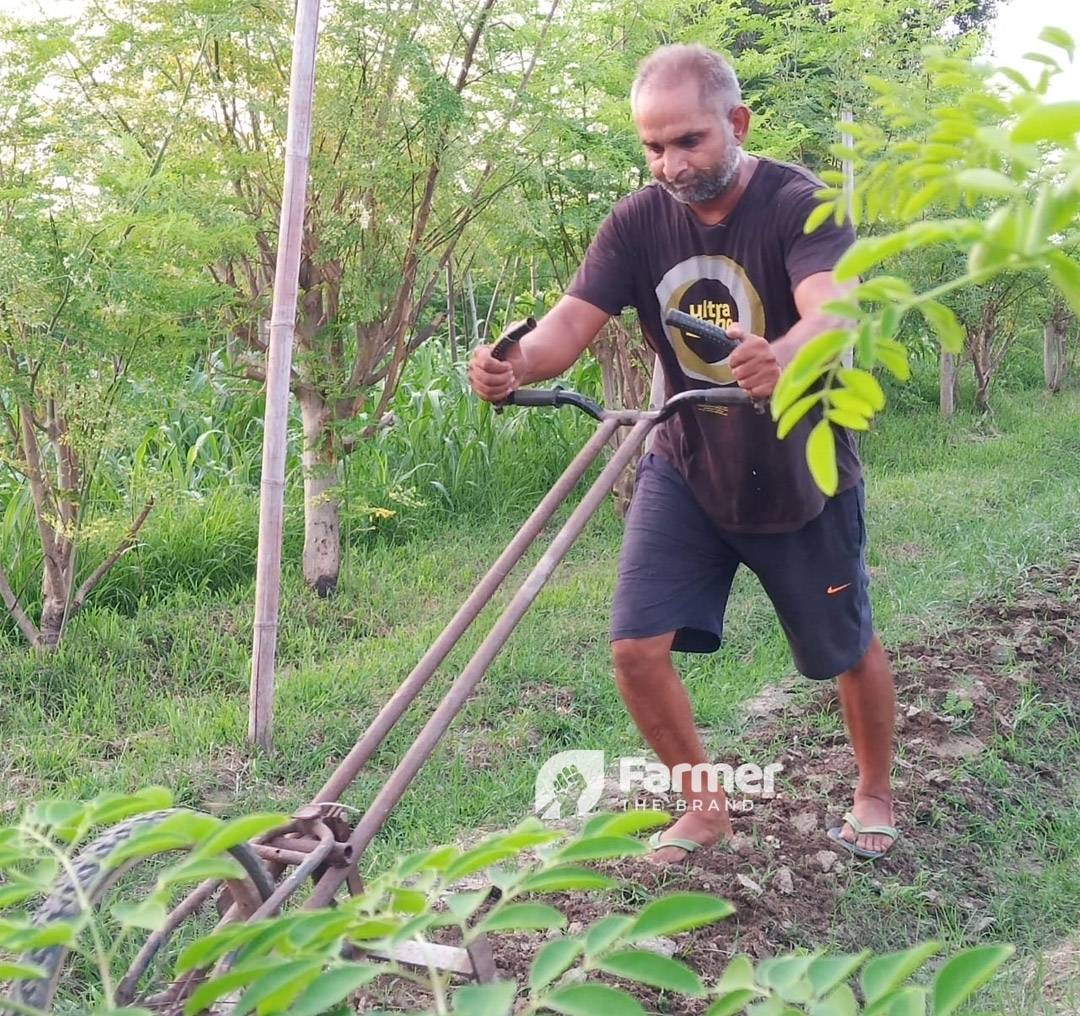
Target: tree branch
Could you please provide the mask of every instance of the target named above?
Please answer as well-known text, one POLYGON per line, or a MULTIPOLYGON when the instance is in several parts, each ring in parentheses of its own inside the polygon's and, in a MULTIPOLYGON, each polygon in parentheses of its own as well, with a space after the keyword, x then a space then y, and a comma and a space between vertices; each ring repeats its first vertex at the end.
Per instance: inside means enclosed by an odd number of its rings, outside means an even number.
POLYGON ((102 562, 79 588, 72 601, 67 617, 74 617, 90 594, 114 565, 134 544, 137 534, 154 506, 154 500, 152 496, 146 503, 141 512, 113 552, 102 562))
POLYGON ((11 587, 10 583, 2 565, 0 565, 0 595, 9 613, 15 621, 20 630, 31 646, 35 648, 39 646, 41 641, 41 636, 40 632, 30 619, 21 606, 11 587))

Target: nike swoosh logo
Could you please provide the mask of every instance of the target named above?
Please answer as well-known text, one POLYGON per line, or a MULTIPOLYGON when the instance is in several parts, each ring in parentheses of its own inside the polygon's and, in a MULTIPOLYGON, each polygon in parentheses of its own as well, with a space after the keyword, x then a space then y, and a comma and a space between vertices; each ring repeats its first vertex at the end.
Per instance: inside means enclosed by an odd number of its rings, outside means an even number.
POLYGON ((852 585, 852 583, 851 582, 838 586, 828 586, 827 591, 827 595, 834 595, 838 593, 852 585))

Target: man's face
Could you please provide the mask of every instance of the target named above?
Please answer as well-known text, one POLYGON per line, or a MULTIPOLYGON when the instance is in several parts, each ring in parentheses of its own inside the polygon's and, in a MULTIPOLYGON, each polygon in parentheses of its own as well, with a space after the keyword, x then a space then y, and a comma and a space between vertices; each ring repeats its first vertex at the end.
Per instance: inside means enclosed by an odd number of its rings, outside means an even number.
POLYGON ((739 175, 740 141, 729 118, 722 115, 715 106, 704 104, 697 82, 691 80, 674 86, 662 84, 644 86, 635 98, 634 116, 651 174, 676 200, 687 204, 708 202, 720 197, 731 188, 739 175))

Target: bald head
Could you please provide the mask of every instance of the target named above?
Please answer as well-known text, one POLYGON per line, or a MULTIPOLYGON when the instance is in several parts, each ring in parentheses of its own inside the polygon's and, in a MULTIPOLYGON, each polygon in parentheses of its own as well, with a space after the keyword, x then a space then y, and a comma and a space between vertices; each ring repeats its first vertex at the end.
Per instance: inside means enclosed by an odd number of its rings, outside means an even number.
POLYGON ((673 88, 685 85, 689 81, 696 81, 700 89, 702 104, 714 109, 718 115, 725 116, 742 101, 740 88, 736 75, 726 60, 719 54, 699 44, 685 45, 680 44, 660 47, 642 61, 632 86, 630 96, 632 110, 636 110, 640 93, 647 88, 673 88))

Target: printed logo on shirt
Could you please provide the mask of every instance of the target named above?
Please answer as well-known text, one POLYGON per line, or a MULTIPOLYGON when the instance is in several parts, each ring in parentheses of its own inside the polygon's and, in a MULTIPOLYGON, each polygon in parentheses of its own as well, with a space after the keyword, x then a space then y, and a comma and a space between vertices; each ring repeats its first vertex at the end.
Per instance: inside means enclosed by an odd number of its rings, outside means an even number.
MULTIPOLYGON (((670 310, 677 309, 724 328, 741 321, 754 334, 763 335, 765 331, 765 314, 761 299, 741 266, 728 257, 720 255, 698 255, 680 262, 667 272, 655 288, 663 319, 670 310)), ((727 365, 727 357, 708 339, 686 334, 680 329, 664 324, 664 330, 687 377, 716 384, 732 384, 734 379, 727 365)))

